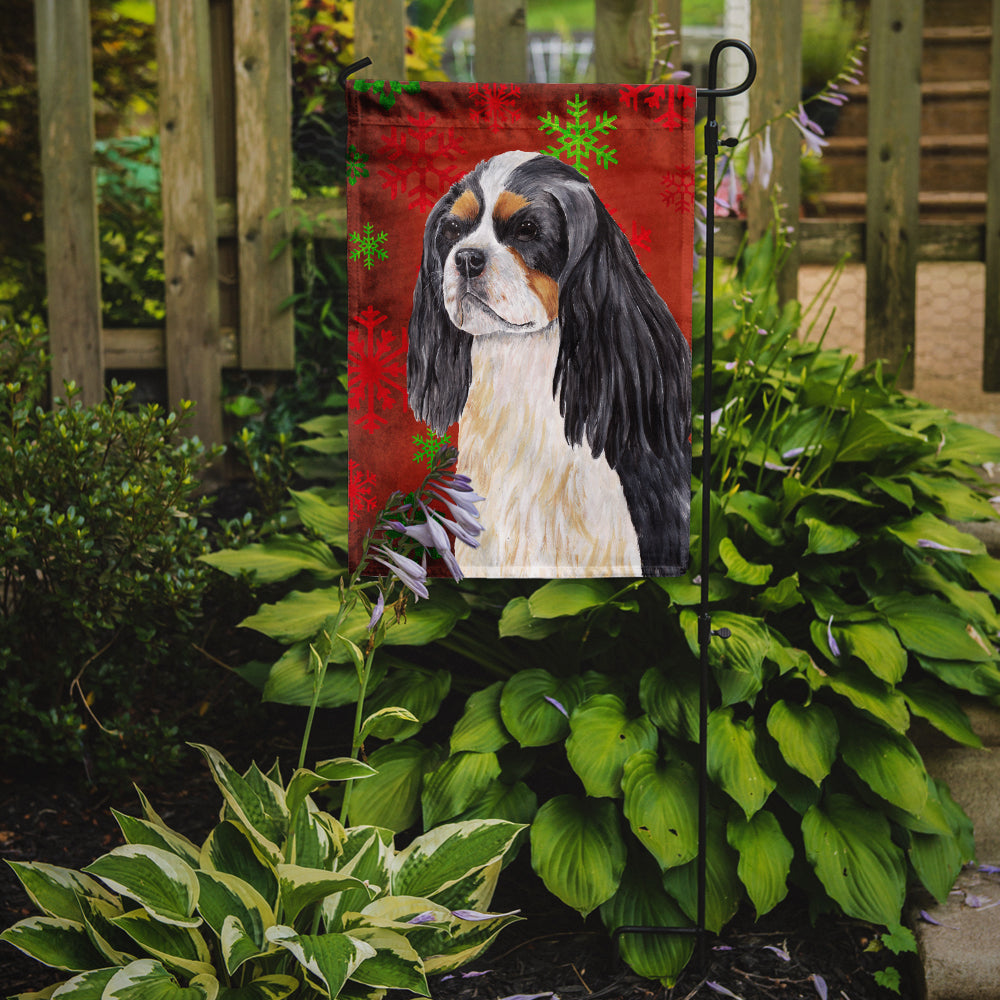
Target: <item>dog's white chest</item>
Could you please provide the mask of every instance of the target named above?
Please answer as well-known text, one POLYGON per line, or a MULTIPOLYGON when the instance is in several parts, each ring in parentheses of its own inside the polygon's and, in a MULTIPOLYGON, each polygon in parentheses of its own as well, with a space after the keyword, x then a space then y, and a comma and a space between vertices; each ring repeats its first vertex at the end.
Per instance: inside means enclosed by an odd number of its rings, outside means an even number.
POLYGON ((470 476, 474 488, 486 498, 480 507, 483 530, 480 549, 457 552, 463 571, 470 576, 572 577, 577 576, 641 576, 640 551, 619 478, 603 458, 594 459, 586 446, 571 446, 566 440, 557 400, 553 398, 552 381, 560 341, 557 323, 544 332, 530 335, 502 334, 474 338, 472 357, 473 374, 467 402, 460 421, 459 470, 470 476))

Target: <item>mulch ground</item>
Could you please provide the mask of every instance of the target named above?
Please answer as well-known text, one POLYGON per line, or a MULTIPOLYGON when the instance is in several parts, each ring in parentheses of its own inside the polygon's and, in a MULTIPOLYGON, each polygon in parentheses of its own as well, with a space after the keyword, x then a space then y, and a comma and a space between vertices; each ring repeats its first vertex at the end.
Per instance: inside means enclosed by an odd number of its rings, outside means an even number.
MULTIPOLYGON (((470 967, 448 978, 431 977, 434 1000, 497 1000, 508 997, 573 1000, 685 1000, 731 996, 754 1000, 828 997, 832 1000, 886 1000, 893 995, 875 984, 873 973, 893 964, 904 974, 900 994, 908 998, 920 993, 903 963, 884 952, 866 950, 874 939, 871 927, 841 919, 822 919, 814 928, 801 901, 789 901, 756 925, 749 914, 740 914, 720 937, 705 940, 705 968, 689 967, 672 990, 636 976, 618 960, 595 915, 585 922, 545 892, 523 855, 503 873, 493 908, 503 911, 520 907, 525 920, 503 931, 490 950, 470 967)), ((87 788, 72 776, 7 775, 0 779, 0 859, 36 860, 78 869, 123 841, 110 807, 138 816, 139 810, 134 793, 123 791, 110 796, 87 788)), ((219 796, 199 756, 192 751, 192 766, 148 792, 154 806, 168 824, 197 840, 206 834, 218 816, 219 796)), ((0 944, 0 996, 41 988, 61 978, 6 944, 0 944)), ((0 928, 32 914, 31 905, 8 867, 0 864, 0 928)), ((240 747, 219 745, 238 764, 240 747)))

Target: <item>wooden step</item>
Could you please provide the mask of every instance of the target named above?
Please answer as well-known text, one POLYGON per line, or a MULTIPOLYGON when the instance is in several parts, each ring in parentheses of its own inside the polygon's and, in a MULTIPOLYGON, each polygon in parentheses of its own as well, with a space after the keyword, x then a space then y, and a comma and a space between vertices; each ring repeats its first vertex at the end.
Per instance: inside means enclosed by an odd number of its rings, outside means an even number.
POLYGON ((990 75, 990 51, 992 32, 990 25, 964 26, 942 26, 926 28, 923 34, 923 51, 920 76, 925 83, 962 80, 988 80, 990 75))
MULTIPOLYGON (((986 192, 919 192, 919 210, 921 219, 932 220, 943 219, 981 223, 985 217, 986 201, 986 192)), ((866 216, 867 198, 863 191, 848 192, 830 192, 817 196, 815 200, 826 217, 863 220, 866 216)))
POLYGON ((991 0, 924 0, 924 28, 953 25, 958 21, 965 25, 987 25, 991 23, 991 0))

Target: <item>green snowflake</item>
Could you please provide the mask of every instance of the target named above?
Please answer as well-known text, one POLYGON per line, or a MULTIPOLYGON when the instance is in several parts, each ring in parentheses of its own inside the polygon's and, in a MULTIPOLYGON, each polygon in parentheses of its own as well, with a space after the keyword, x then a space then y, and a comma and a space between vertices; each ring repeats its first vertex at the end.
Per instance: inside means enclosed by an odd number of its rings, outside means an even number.
POLYGON ((374 80, 362 80, 354 82, 354 89, 359 92, 369 92, 378 97, 380 105, 388 110, 394 106, 398 94, 403 93, 413 94, 419 93, 420 87, 419 81, 406 82, 374 80))
POLYGON ((356 232, 350 234, 349 242, 356 245, 351 251, 349 256, 353 262, 363 258, 365 267, 370 270, 373 266, 376 260, 387 260, 387 253, 381 246, 387 239, 387 234, 381 231, 377 236, 373 235, 373 225, 369 223, 364 225, 364 237, 356 232))
POLYGON ((567 161, 583 173, 587 175, 589 163, 584 162, 593 156, 598 165, 606 169, 611 164, 618 164, 615 155, 617 151, 608 145, 599 146, 596 140, 617 129, 614 123, 618 115, 612 116, 605 112, 596 116, 592 125, 583 118, 588 114, 587 100, 580 100, 578 93, 573 100, 567 99, 567 120, 562 124, 558 115, 547 114, 537 118, 540 122, 539 130, 548 135, 558 135, 562 145, 548 147, 544 152, 558 158, 565 152, 567 161))
POLYGON ((429 429, 426 436, 418 435, 412 435, 413 445, 418 449, 413 456, 413 462, 426 461, 430 463, 442 448, 450 443, 450 435, 439 436, 429 429))
POLYGON ((366 165, 370 154, 362 153, 355 145, 350 144, 347 151, 346 164, 347 180, 351 186, 361 179, 369 176, 369 171, 366 165))

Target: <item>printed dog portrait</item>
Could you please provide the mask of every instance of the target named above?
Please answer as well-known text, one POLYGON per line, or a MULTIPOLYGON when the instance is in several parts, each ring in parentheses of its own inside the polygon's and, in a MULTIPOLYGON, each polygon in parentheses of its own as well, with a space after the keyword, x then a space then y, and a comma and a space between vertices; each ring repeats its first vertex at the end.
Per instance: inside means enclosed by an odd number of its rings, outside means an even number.
POLYGON ((511 150, 484 161, 450 188, 428 214, 408 333, 407 394, 413 414, 440 434, 459 421, 459 469, 486 500, 479 506, 484 527, 479 548, 460 554, 466 575, 538 577, 676 575, 688 564, 690 489, 691 349, 668 308, 642 270, 626 238, 583 174, 552 156, 511 150))

